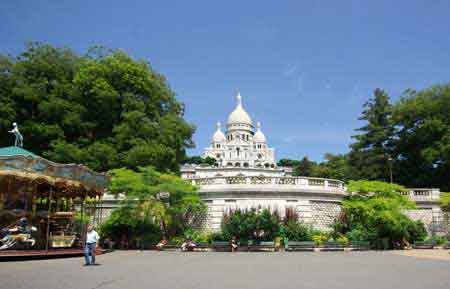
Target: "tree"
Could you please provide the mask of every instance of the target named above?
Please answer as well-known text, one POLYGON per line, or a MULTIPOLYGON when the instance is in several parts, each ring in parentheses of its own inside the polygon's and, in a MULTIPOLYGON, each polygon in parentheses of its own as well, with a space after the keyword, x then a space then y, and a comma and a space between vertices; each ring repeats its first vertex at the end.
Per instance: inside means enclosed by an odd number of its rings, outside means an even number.
POLYGON ((277 164, 278 166, 287 167, 292 167, 294 176, 307 176, 305 177, 311 176, 313 172, 316 165, 317 165, 314 161, 310 161, 307 156, 304 156, 301 160, 283 159, 280 160, 277 164))
POLYGON ((186 157, 186 158, 183 162, 183 164, 193 164, 202 165, 213 166, 217 165, 217 162, 215 158, 209 157, 204 158, 199 156, 194 156, 190 157, 186 157))
POLYGON ((299 166, 294 167, 294 175, 299 176, 303 176, 307 177, 311 176, 314 168, 315 165, 316 167, 316 163, 312 161, 309 160, 306 156, 301 159, 298 165, 299 166))
POLYGON ((334 225, 335 233, 347 235, 349 239, 359 239, 363 238, 369 241, 377 248, 388 248, 399 247, 418 240, 422 240, 428 235, 422 222, 409 219, 404 212, 415 208, 415 204, 399 193, 406 190, 403 186, 377 181, 350 181, 347 190, 353 194, 342 202, 342 214, 334 225))
POLYGON ((131 208, 133 218, 137 219, 144 223, 152 222, 153 221, 161 225, 162 230, 166 236, 171 236, 182 235, 183 232, 194 227, 199 223, 206 212, 206 206, 201 200, 197 192, 195 187, 188 182, 173 174, 157 172, 153 167, 139 167, 137 172, 129 169, 116 169, 111 171, 112 180, 109 189, 114 195, 125 193, 125 205, 131 208))
POLYGON ((405 185, 413 187, 439 187, 445 191, 450 191, 450 84, 434 86, 418 92, 411 90, 407 90, 401 99, 393 108, 393 121, 397 129, 396 137, 393 142, 394 152, 395 158, 398 160, 394 171, 396 180, 405 185))
POLYGON ((351 145, 351 151, 349 154, 349 162, 358 174, 357 179, 380 180, 389 181, 389 160, 391 153, 390 142, 392 139, 394 131, 391 121, 392 108, 389 102, 389 98, 386 92, 380 89, 375 89, 373 97, 364 105, 364 109, 359 119, 368 122, 362 127, 356 130, 362 133, 352 137, 357 141, 351 145))
POLYGON ((334 155, 336 154, 326 153, 324 158, 326 160, 313 167, 311 176, 315 177, 336 179, 344 181, 347 181, 355 178, 355 173, 353 169, 349 164, 348 159, 348 155, 340 154, 334 155))
MULTIPOLYGON (((164 76, 153 70, 148 62, 141 60, 134 60, 123 51, 94 47, 84 55, 79 55, 67 48, 56 48, 46 44, 36 43, 29 43, 24 51, 18 57, 0 56, 0 130, 4 131, 10 129, 12 122, 18 122, 25 140, 24 144, 27 149, 57 162, 83 163, 95 170, 103 171, 124 166, 135 169, 139 166, 152 165, 160 170, 178 171, 178 165, 185 157, 185 150, 193 146, 192 136, 195 128, 183 119, 184 105, 177 101, 164 76)), ((0 146, 11 146, 11 137, 7 134, 0 134, 0 146)))

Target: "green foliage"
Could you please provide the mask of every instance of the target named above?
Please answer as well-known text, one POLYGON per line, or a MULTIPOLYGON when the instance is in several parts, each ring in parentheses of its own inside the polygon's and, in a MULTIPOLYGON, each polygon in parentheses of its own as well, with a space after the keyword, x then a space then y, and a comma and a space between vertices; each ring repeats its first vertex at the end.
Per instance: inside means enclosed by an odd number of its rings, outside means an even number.
POLYGON ((311 236, 313 241, 314 241, 315 245, 319 246, 324 244, 329 238, 328 234, 322 233, 311 236))
POLYGON ((285 236, 289 239, 287 240, 296 241, 311 241, 312 239, 313 234, 316 234, 316 232, 312 227, 307 225, 300 221, 294 220, 290 220, 285 224, 283 225, 284 227, 285 236))
POLYGON ((346 235, 350 240, 357 241, 362 239, 366 239, 379 248, 389 248, 413 242, 417 240, 423 240, 427 234, 423 222, 410 220, 405 214, 405 210, 415 209, 415 204, 397 192, 403 190, 403 187, 393 184, 384 183, 377 181, 372 182, 366 181, 358 181, 349 183, 349 191, 356 193, 342 202, 342 214, 338 221, 338 225, 334 225, 335 235, 338 234, 346 235))
POLYGON ((407 190, 406 188, 400 185, 392 183, 388 183, 380 181, 371 181, 362 180, 358 181, 349 181, 347 188, 348 192, 354 193, 360 195, 365 195, 372 194, 393 196, 392 197, 398 196, 398 193, 402 192, 406 192, 407 190))
POLYGON ((184 232, 184 235, 185 239, 191 239, 196 242, 211 243, 213 239, 216 235, 214 235, 210 232, 202 230, 188 229, 184 232))
POLYGON ((342 235, 338 237, 337 236, 336 240, 339 244, 344 245, 348 245, 350 241, 349 238, 345 237, 347 236, 342 235))
POLYGON ((199 221, 206 211, 206 206, 201 200, 197 192, 195 187, 188 182, 173 174, 157 172, 153 167, 140 167, 137 172, 127 169, 116 169, 109 172, 112 177, 111 185, 109 189, 114 194, 126 193, 126 199, 125 203, 130 206, 133 213, 132 217, 147 222, 146 220, 152 220, 162 226, 165 236, 171 236, 182 235, 186 230, 190 229, 199 221), (168 196, 161 195, 162 192, 168 194, 168 196))
POLYGON ((335 154, 326 153, 324 157, 325 160, 313 167, 311 175, 313 177, 336 179, 344 181, 348 181, 348 180, 353 178, 354 176, 353 168, 349 165, 348 160, 348 156, 341 154, 333 155, 335 154))
POLYGON ((421 91, 407 90, 404 94, 399 102, 394 105, 393 112, 393 122, 397 129, 395 140, 393 142, 394 152, 397 157, 395 169, 395 178, 401 183, 411 187, 438 187, 445 191, 450 191, 450 84, 444 84, 435 86, 421 91))
POLYGON ((356 227, 346 233, 345 235, 349 241, 357 242, 362 241, 366 241, 369 239, 367 230, 364 229, 359 227, 356 227))
POLYGON ((440 206, 443 212, 450 213, 450 193, 441 192, 440 197, 440 206))
MULTIPOLYGON (((106 171, 113 168, 123 167, 134 168, 151 165, 160 170, 178 171, 178 165, 185 157, 185 150, 193 146, 192 137, 195 128, 183 119, 184 105, 177 101, 164 76, 154 71, 148 62, 141 60, 134 60, 123 51, 94 47, 86 55, 79 55, 67 48, 56 48, 46 44, 36 43, 29 43, 24 52, 15 58, 0 55, 0 130, 5 131, 11 128, 12 122, 17 121, 24 136, 24 144, 27 149, 57 162, 68 163, 83 163, 95 170, 106 171)), ((8 134, 0 134, 0 146, 12 145, 12 137, 8 134)))
POLYGON ((312 175, 314 168, 318 165, 314 162, 309 160, 307 156, 306 156, 299 160, 285 159, 281 159, 277 164, 278 166, 287 167, 292 167, 293 169, 293 175, 296 176, 305 176, 307 177, 312 175))
POLYGON ((195 164, 200 165, 213 166, 217 165, 217 162, 215 158, 209 157, 204 158, 199 156, 191 156, 193 157, 188 157, 182 162, 185 164, 195 164))
POLYGON ((349 162, 354 167, 357 174, 357 179, 382 180, 389 181, 389 156, 391 152, 389 144, 394 132, 394 128, 391 121, 392 107, 389 102, 389 98, 386 92, 380 89, 375 89, 373 97, 364 105, 364 109, 359 120, 363 120, 368 123, 364 126, 356 130, 362 133, 352 137, 357 141, 351 145, 351 151, 349 154, 349 162))
MULTIPOLYGON (((163 235, 159 225, 153 222, 151 218, 141 218, 133 207, 129 205, 126 205, 114 210, 106 221, 101 225, 100 229, 101 235, 112 240, 115 244, 120 244, 122 240, 131 240, 132 242, 139 241, 148 246, 157 242, 161 239, 163 235)), ((133 248, 133 243, 129 245, 133 248)))
POLYGON ((425 241, 432 241, 436 243, 436 245, 441 246, 445 244, 449 241, 447 236, 435 235, 432 236, 425 241))
POLYGON ((279 224, 280 220, 278 215, 271 213, 267 208, 260 211, 253 209, 247 210, 242 210, 238 209, 225 216, 222 222, 222 235, 226 240, 230 240, 234 236, 243 240, 253 239, 260 240, 273 240, 278 235, 279 229, 279 224))

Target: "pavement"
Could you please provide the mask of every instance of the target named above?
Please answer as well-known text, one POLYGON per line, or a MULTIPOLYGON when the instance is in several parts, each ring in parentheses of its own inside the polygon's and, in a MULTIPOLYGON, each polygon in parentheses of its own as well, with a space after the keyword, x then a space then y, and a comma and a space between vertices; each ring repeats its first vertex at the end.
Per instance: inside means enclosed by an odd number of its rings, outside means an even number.
MULTIPOLYGON (((450 288, 450 260, 438 258, 421 258, 406 256, 396 251, 340 252, 283 252, 267 253, 257 252, 251 253, 187 252, 117 251, 96 257, 100 265, 83 267, 83 258, 74 258, 0 263, 0 289, 85 289, 132 289, 136 288, 165 289, 274 289, 306 288, 310 289, 364 289, 393 289, 419 289, 428 288, 433 289, 450 288)), ((445 254, 449 251, 440 250, 445 254)))

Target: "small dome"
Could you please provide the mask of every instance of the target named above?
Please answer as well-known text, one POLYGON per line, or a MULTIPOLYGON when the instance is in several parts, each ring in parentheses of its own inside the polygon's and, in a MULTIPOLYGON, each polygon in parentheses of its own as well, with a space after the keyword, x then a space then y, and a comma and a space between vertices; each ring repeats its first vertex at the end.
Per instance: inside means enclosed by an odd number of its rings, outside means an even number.
POLYGON ((246 124, 252 126, 252 121, 250 117, 247 112, 246 112, 242 106, 242 102, 241 97, 239 92, 236 97, 237 101, 237 105, 233 112, 229 115, 228 120, 228 125, 237 124, 246 124))
POLYGON ((259 121, 257 124, 257 130, 254 135, 253 137, 253 141, 259 143, 264 143, 266 142, 266 138, 264 134, 262 132, 260 128, 261 128, 261 125, 259 121))
POLYGON ((224 134, 221 130, 221 124, 219 121, 217 124, 217 129, 213 136, 212 141, 215 142, 225 142, 226 140, 226 138, 224 134))

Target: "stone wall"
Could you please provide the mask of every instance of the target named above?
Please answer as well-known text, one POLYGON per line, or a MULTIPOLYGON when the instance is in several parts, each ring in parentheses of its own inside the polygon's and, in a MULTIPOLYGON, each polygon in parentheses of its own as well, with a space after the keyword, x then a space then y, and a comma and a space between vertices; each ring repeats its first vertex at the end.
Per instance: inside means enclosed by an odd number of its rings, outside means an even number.
POLYGON ((340 203, 336 202, 322 201, 311 201, 312 221, 313 226, 317 229, 327 231, 331 230, 330 226, 339 215, 341 211, 340 203))

